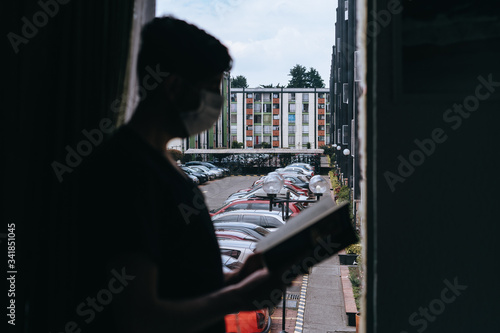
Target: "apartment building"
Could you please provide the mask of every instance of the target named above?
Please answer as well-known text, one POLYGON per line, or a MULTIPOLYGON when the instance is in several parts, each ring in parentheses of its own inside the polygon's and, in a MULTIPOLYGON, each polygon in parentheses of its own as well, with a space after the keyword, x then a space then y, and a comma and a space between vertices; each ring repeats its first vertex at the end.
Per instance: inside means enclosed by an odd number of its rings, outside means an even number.
POLYGON ((292 148, 297 149, 318 148, 322 145, 330 143, 330 131, 331 117, 329 97, 329 89, 325 88, 232 88, 229 95, 229 146, 234 141, 243 143, 245 149, 262 148, 292 148))

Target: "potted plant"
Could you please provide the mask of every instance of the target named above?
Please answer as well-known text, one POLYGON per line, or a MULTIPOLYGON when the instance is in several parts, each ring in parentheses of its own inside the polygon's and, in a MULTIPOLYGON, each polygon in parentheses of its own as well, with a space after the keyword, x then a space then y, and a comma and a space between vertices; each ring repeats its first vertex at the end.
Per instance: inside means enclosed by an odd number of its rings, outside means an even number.
POLYGON ((345 248, 345 254, 339 254, 339 258, 341 266, 342 265, 353 265, 360 254, 361 252, 361 246, 358 242, 358 244, 352 244, 345 248))

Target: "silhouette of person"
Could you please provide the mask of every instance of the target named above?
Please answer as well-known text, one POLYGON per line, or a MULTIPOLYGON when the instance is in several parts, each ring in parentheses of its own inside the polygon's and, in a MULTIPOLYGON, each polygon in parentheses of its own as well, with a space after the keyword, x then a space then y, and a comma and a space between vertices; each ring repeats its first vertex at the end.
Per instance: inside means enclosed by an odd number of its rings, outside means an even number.
POLYGON ((173 159, 165 155, 167 143, 175 137, 186 138, 210 128, 218 118, 223 103, 220 89, 223 72, 230 70, 232 60, 226 47, 211 35, 191 24, 172 17, 162 17, 154 19, 143 27, 137 67, 140 100, 129 122, 120 127, 81 164, 78 175, 79 204, 75 214, 75 230, 76 238, 73 249, 76 253, 71 272, 75 282, 69 297, 72 304, 67 310, 69 329, 75 332, 163 332, 225 332, 224 315, 254 309, 274 291, 283 289, 281 279, 264 268, 258 254, 252 255, 239 271, 223 274, 220 251, 211 220, 201 192, 179 168, 173 159))

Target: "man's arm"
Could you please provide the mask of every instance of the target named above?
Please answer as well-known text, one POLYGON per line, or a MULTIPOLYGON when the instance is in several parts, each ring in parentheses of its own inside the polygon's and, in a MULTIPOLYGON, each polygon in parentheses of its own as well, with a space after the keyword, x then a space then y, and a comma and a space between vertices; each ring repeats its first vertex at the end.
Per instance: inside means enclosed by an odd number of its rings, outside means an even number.
POLYGON ((232 284, 210 294, 205 295, 198 298, 175 301, 159 299, 157 291, 157 268, 155 264, 144 256, 134 255, 119 260, 112 266, 119 267, 125 267, 127 273, 135 277, 123 291, 113 301, 114 314, 119 330, 126 333, 147 332, 197 332, 223 319, 226 314, 240 311, 256 309, 256 304, 264 304, 263 300, 269 299, 272 292, 275 296, 277 290, 282 290, 282 284, 278 278, 270 274, 266 269, 262 268, 248 275, 236 283, 232 284))

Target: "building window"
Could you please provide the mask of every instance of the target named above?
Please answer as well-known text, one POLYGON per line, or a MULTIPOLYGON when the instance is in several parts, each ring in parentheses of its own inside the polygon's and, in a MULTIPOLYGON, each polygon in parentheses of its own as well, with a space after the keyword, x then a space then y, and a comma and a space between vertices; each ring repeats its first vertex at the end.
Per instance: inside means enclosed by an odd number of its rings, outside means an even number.
POLYGON ((326 129, 325 127, 326 133, 330 133, 330 125, 326 125, 326 129))
POLYGON ((309 123, 309 115, 307 114, 303 114, 302 117, 302 122, 305 123, 309 123))
POLYGON ((255 96, 255 101, 261 101, 261 94, 260 93, 256 93, 255 96))
POLYGON ((309 94, 303 94, 302 97, 302 101, 305 102, 309 102, 309 94))
POLYGON ((264 125, 263 128, 263 133, 266 134, 270 134, 271 132, 271 126, 269 125, 264 125))
POLYGON ((254 129, 254 133, 258 133, 258 134, 262 133, 262 125, 255 125, 254 129))
POLYGON ((235 125, 231 125, 230 128, 231 134, 237 134, 237 126, 235 125))
POLYGON ((329 123, 331 122, 331 114, 326 114, 326 122, 329 123))
POLYGON ((277 93, 273 93, 273 98, 279 98, 279 94, 277 93))
POLYGON ((261 110, 261 105, 260 103, 256 103, 254 108, 254 112, 260 112, 261 110))
POLYGON ((237 101, 237 97, 236 93, 231 93, 231 102, 235 102, 237 101))
POLYGON ((271 137, 269 136, 263 136, 263 142, 270 143, 271 141, 271 137))
POLYGON ((279 131, 280 127, 281 126, 273 126, 273 131, 279 131))
POLYGON ((263 96, 263 101, 266 102, 270 102, 271 100, 271 93, 264 93, 263 96))
POLYGON ((272 122, 271 115, 272 114, 264 114, 263 117, 263 122, 266 123, 270 123, 272 122))
POLYGON ((255 138, 255 144, 260 144, 262 141, 262 137, 258 135, 256 135, 255 138))
POLYGON ((289 100, 291 101, 295 101, 295 93, 289 93, 289 100))
POLYGON ((233 112, 237 112, 237 104, 231 104, 230 107, 230 111, 233 112))
POLYGON ((246 125, 246 130, 251 131, 253 130, 253 126, 252 125, 248 125, 247 127, 246 125))
POLYGON ((261 123, 262 121, 262 115, 255 115, 254 117, 255 123, 261 123))
POLYGON ((237 143, 237 136, 231 136, 231 142, 235 142, 236 141, 237 143))
POLYGON ((291 145, 295 145, 295 136, 289 136, 288 139, 288 144, 291 145))
POLYGON ((253 139, 253 137, 251 136, 246 136, 246 141, 252 141, 253 139))
POLYGON ((279 141, 279 137, 277 136, 273 136, 273 141, 279 141))
POLYGON ((252 120, 253 118, 253 114, 247 114, 246 117, 247 120, 252 120))
POLYGON ((253 94, 251 93, 247 93, 247 98, 253 98, 253 94))
POLYGON ((302 142, 303 144, 307 144, 309 141, 309 136, 302 136, 302 142))
POLYGON ((274 114, 273 117, 273 119, 278 120, 280 119, 279 114, 274 114))
POLYGON ((279 109, 279 104, 275 103, 274 105, 273 103, 273 109, 279 109))
POLYGON ((272 105, 270 104, 264 104, 264 108, 263 112, 269 113, 272 112, 272 105))
POLYGON ((319 116, 318 114, 318 119, 320 120, 324 120, 325 119, 325 115, 324 114, 320 114, 319 116))
POLYGON ((289 104, 289 112, 294 113, 296 109, 296 105, 294 104, 289 104))
POLYGON ((303 107, 302 112, 307 112, 305 113, 309 112, 309 104, 303 104, 303 107))
POLYGON ((330 102, 330 94, 328 93, 325 94, 326 100, 328 102, 330 102))
POLYGON ((230 118, 230 122, 233 123, 237 123, 237 115, 231 115, 230 118))
POLYGON ((303 125, 302 128, 302 133, 309 133, 309 126, 307 125, 303 125))
POLYGON ((295 114, 289 114, 288 117, 288 122, 293 123, 295 122, 295 114))
POLYGON ((326 93, 318 93, 318 98, 324 98, 325 94, 326 93))
POLYGON ((253 109, 253 103, 247 103, 247 104, 246 108, 249 109, 253 109))
POLYGON ((319 105, 318 103, 318 108, 320 109, 324 109, 325 108, 325 104, 324 103, 320 103, 319 105))
POLYGON ((292 134, 295 133, 295 125, 289 125, 288 128, 288 133, 292 134))
POLYGON ((319 125, 318 128, 318 130, 323 131, 325 130, 325 126, 323 125, 319 125))
POLYGON ((325 136, 318 136, 318 141, 325 141, 325 136))

